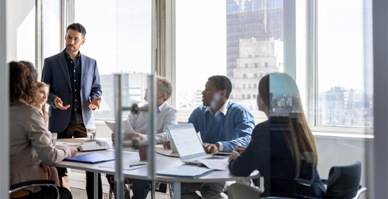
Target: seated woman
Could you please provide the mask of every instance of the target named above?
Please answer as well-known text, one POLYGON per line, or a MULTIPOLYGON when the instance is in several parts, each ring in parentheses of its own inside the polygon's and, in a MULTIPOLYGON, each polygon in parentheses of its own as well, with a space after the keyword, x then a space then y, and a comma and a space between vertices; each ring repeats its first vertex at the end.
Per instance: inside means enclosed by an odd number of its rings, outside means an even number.
POLYGON ((296 83, 289 75, 282 73, 272 73, 265 76, 260 80, 257 98, 257 103, 259 110, 264 112, 268 118, 268 120, 257 125, 252 134, 252 139, 247 148, 237 147, 237 152, 233 152, 229 159, 229 169, 232 174, 238 176, 249 176, 254 170, 258 170, 264 178, 264 192, 260 196, 279 196, 290 197, 307 196, 321 198, 325 191, 324 187, 317 171, 318 156, 314 138, 304 116, 298 89, 296 83))
MULTIPOLYGON (((31 105, 38 108, 42 111, 44 121, 47 127, 48 119, 48 113, 46 110, 46 105, 47 99, 49 92, 49 85, 43 82, 38 82, 35 84, 37 89, 35 95, 34 100, 31 105)), ((42 180, 50 180, 54 181, 56 186, 60 186, 58 173, 56 168, 51 166, 43 165, 45 164, 41 163, 41 167, 39 171, 42 180)), ((23 65, 23 62, 19 62, 22 63, 23 65)))
MULTIPOLYGON (((61 161, 67 157, 74 157, 77 151, 76 147, 60 147, 56 148, 51 141, 51 134, 47 129, 46 125, 43 118, 43 114, 41 110, 30 105, 34 100, 36 94, 36 90, 34 78, 30 70, 23 64, 16 62, 9 63, 10 71, 10 133, 10 183, 11 185, 27 181, 42 179, 39 172, 41 163, 47 165, 51 165, 61 161)), ((22 198, 56 198, 56 191, 51 187, 43 187, 30 188, 29 195, 22 198)), ((66 199, 72 198, 71 194, 67 189, 59 187, 61 198, 66 199)))

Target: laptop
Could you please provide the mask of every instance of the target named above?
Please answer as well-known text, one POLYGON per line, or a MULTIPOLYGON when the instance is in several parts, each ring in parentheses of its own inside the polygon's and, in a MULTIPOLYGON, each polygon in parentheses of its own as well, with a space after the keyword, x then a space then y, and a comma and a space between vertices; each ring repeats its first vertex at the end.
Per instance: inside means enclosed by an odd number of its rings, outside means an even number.
MULTIPOLYGON (((121 123, 122 132, 127 133, 129 133, 130 134, 135 132, 132 126, 127 120, 123 120, 121 123)), ((115 126, 115 121, 105 121, 106 125, 109 127, 112 132, 114 132, 115 126)))
POLYGON ((171 125, 167 126, 169 132, 176 149, 182 162, 186 164, 194 164, 196 165, 200 163, 198 160, 201 159, 225 159, 225 157, 220 157, 216 156, 208 155, 205 151, 193 125, 193 124, 190 123, 186 124, 171 125))

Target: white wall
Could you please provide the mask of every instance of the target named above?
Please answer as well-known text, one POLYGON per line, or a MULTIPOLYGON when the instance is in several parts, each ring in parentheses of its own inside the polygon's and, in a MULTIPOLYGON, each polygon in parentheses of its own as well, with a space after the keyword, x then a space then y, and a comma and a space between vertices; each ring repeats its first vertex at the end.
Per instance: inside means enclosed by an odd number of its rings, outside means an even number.
MULTIPOLYGON (((366 155, 368 150, 365 150, 372 145, 373 139, 369 138, 349 138, 329 136, 315 136, 316 143, 318 152, 319 163, 318 164, 318 169, 321 179, 327 179, 330 168, 334 166, 340 166, 349 165, 355 163, 358 159, 362 164, 362 173, 360 185, 367 187, 368 191, 372 191, 372 188, 367 186, 366 175, 367 173, 366 168, 367 164, 366 159, 368 159, 366 155)), ((367 198, 364 193, 360 199, 367 198)))
POLYGON ((26 56, 26 54, 30 54, 35 51, 35 48, 25 48, 26 44, 20 43, 22 41, 17 41, 18 34, 23 36, 24 41, 29 43, 34 42, 35 31, 25 26, 31 26, 31 24, 24 23, 27 17, 33 15, 34 18, 35 14, 32 13, 35 6, 35 0, 8 0, 7 3, 7 40, 8 44, 7 55, 7 59, 8 61, 21 59, 30 61, 34 64, 35 58, 30 56, 26 56), (19 50, 17 47, 19 44, 19 50))

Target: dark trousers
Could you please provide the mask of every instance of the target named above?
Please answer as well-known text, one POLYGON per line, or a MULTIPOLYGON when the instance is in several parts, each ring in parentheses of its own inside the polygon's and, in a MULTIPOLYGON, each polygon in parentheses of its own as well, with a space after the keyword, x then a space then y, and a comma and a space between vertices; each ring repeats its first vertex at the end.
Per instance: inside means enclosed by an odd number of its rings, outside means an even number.
MULTIPOLYGON (((132 189, 133 195, 132 199, 146 199, 147 196, 149 191, 151 188, 151 182, 146 180, 140 180, 127 178, 123 181, 128 184, 132 183, 132 189)), ((106 175, 106 177, 111 189, 115 194, 116 192, 116 188, 113 175, 106 175)), ((130 199, 129 191, 127 192, 124 188, 125 198, 126 199, 130 199)))
MULTIPOLYGON (((17 199, 56 199, 57 197, 57 193, 54 187, 41 186, 41 191, 35 193, 29 192, 31 193, 27 196, 19 198, 17 199)), ((58 188, 60 195, 60 199, 72 199, 72 196, 69 190, 65 188, 61 187, 58 187, 58 188)))
MULTIPOLYGON (((87 130, 84 125, 84 124, 80 123, 82 124, 69 124, 67 128, 62 132, 58 133, 58 139, 63 138, 80 138, 87 137, 87 130)), ((86 190, 88 198, 89 199, 93 199, 94 197, 94 173, 92 172, 86 172, 86 190)), ((98 199, 102 199, 103 195, 102 188, 101 176, 102 175, 98 174, 98 199)), ((67 169, 65 168, 57 168, 60 181, 60 182, 62 186, 62 177, 67 176, 67 169)))

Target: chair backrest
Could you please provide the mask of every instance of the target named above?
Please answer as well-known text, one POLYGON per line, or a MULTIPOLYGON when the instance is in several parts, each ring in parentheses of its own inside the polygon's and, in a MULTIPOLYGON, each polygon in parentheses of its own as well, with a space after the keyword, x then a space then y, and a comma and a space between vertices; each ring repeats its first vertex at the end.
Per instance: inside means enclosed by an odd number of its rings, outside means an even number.
POLYGON ((233 183, 228 189, 228 198, 231 199, 260 199, 260 193, 259 189, 250 186, 245 184, 239 183, 233 183))
POLYGON ((359 188, 361 175, 361 162, 357 160, 354 164, 346 166, 336 166, 331 168, 328 179, 327 184, 327 190, 325 195, 325 199, 350 199, 356 196, 359 188))
POLYGON ((18 198, 23 197, 29 195, 29 192, 24 189, 26 189, 34 187, 43 186, 53 187, 55 190, 57 194, 56 193, 56 198, 58 199, 60 198, 60 194, 58 188, 55 186, 54 181, 50 180, 31 180, 33 181, 20 182, 22 183, 15 184, 10 186, 9 195, 10 193, 10 198, 18 198))

